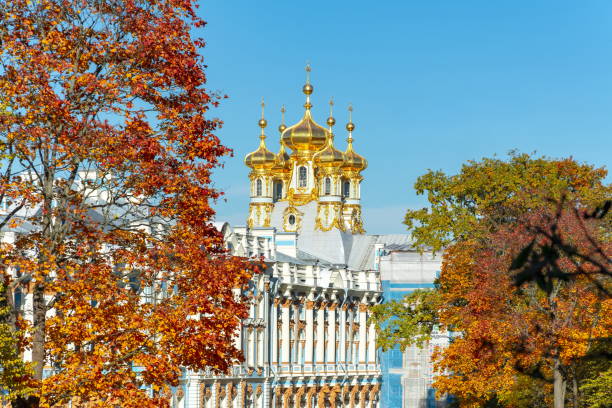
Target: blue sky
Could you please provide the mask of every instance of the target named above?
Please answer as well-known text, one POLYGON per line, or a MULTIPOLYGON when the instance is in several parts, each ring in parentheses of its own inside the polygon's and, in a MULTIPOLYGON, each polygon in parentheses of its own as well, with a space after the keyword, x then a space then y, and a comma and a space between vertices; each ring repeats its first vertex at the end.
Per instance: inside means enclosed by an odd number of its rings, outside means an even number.
POLYGON ((494 155, 505 156, 510 149, 556 157, 570 157, 609 168, 612 148, 612 1, 605 1, 435 1, 337 1, 203 0, 199 13, 209 23, 200 33, 208 43, 202 52, 208 67, 209 88, 230 96, 212 113, 226 122, 218 134, 236 155, 225 160, 225 167, 216 171, 215 185, 226 192, 226 202, 217 203, 218 219, 244 225, 248 204, 248 169, 243 164, 243 157, 258 146, 260 99, 265 96, 269 148, 278 151, 279 106, 286 103, 288 125, 295 123, 303 113, 304 64, 311 61, 314 113, 319 123, 324 123, 331 95, 336 101, 337 145, 345 148, 346 105, 354 104, 355 149, 369 160, 361 193, 366 227, 369 233, 405 233, 402 220, 405 209, 425 206, 425 197, 415 195, 412 185, 418 176, 433 168, 455 173, 465 161, 494 155))

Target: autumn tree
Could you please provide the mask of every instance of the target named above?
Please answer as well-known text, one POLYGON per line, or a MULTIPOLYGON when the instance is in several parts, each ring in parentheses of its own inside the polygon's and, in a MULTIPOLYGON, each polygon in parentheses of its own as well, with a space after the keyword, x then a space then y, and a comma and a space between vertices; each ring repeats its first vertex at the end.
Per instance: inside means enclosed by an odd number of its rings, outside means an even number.
POLYGON ((219 96, 207 92, 203 58, 198 53, 204 42, 190 34, 205 23, 195 14, 195 0, 17 0, 0 3, 0 196, 1 265, 0 346, 3 365, 21 355, 28 364, 6 385, 16 407, 73 405, 139 407, 167 406, 171 386, 177 386, 183 368, 223 371, 241 357, 232 340, 247 308, 235 291, 248 281, 252 267, 226 253, 221 236, 211 223, 214 212, 210 204, 221 194, 211 187, 211 173, 228 151, 214 134, 222 122, 210 118, 209 109, 218 104, 219 96))
POLYGON ((402 301, 379 306, 374 316, 379 328, 380 342, 384 347, 399 343, 403 346, 427 339, 427 335, 436 324, 456 333, 457 337, 447 349, 436 355, 436 366, 440 373, 434 385, 439 391, 454 394, 464 406, 482 406, 493 403, 505 406, 551 406, 555 394, 558 406, 562 406, 566 387, 578 388, 578 365, 593 351, 596 344, 610 334, 610 323, 605 317, 609 310, 609 300, 599 288, 609 284, 609 276, 601 274, 595 264, 605 263, 610 253, 600 254, 609 233, 609 219, 576 217, 576 213, 601 204, 610 196, 610 187, 601 184, 606 172, 568 159, 557 160, 512 154, 509 160, 487 159, 466 164, 459 174, 451 176, 431 171, 419 179, 415 186, 420 194, 427 192, 431 207, 407 213, 406 222, 412 229, 418 245, 444 251, 442 271, 435 291, 414 293, 402 301), (545 285, 527 273, 534 262, 550 255, 551 237, 554 233, 590 257, 590 261, 558 253, 553 274, 552 263, 538 270, 546 272, 545 285), (403 308, 402 314, 393 313, 396 308, 403 308), (558 203, 565 203, 560 213, 558 203), (532 388, 531 396, 524 393, 532 388))

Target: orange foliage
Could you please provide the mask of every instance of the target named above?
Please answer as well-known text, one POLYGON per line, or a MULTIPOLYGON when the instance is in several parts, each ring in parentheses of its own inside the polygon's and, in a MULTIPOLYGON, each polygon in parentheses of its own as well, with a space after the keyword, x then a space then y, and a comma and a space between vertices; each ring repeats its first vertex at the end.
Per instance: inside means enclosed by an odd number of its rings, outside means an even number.
MULTIPOLYGON (((219 157, 231 153, 214 134, 221 122, 205 116, 220 98, 205 91, 204 63, 198 52, 204 40, 191 38, 191 29, 205 25, 194 13, 195 0, 13 0, 0 5, 0 57, 0 152, 2 163, 0 197, 10 208, 0 216, 0 227, 17 233, 14 242, 3 244, 0 254, 4 265, 0 275, 11 291, 21 289, 32 294, 33 317, 21 344, 30 348, 35 367, 33 380, 36 392, 19 397, 23 406, 59 406, 71 400, 74 405, 140 407, 167 406, 170 386, 177 386, 182 367, 197 370, 209 367, 222 372, 242 356, 232 343, 241 318, 246 317, 246 305, 235 289, 245 286, 252 272, 251 265, 226 253, 221 235, 211 223, 214 213, 210 203, 221 195, 211 185, 211 171, 219 165, 219 157), (50 373, 43 379, 43 365, 50 373)), ((19 322, 11 322, 17 334, 19 322)))
MULTIPOLYGON (((494 396, 502 401, 512 392, 519 375, 530 374, 551 378, 556 359, 564 368, 585 356, 595 339, 603 339, 612 335, 612 301, 596 289, 592 276, 578 274, 567 280, 559 279, 555 281, 552 293, 548 294, 531 282, 516 287, 509 267, 519 254, 535 237, 537 244, 544 245, 546 240, 534 234, 533 226, 551 228, 548 208, 528 212, 516 225, 502 227, 499 231, 490 234, 485 241, 462 241, 453 245, 446 251, 440 279, 441 313, 440 319, 449 329, 461 333, 446 350, 437 351, 436 367, 442 374, 436 378, 434 386, 438 391, 455 395, 465 407, 478 407, 494 396)), ((599 231, 594 221, 587 222, 587 230, 582 229, 580 221, 566 210, 558 226, 561 235, 576 247, 589 252, 593 246, 588 236, 596 237, 599 231)), ((569 276, 576 271, 577 265, 588 270, 589 263, 574 259, 560 258, 558 263, 569 276)), ((604 250, 609 255, 611 247, 602 244, 604 250)))

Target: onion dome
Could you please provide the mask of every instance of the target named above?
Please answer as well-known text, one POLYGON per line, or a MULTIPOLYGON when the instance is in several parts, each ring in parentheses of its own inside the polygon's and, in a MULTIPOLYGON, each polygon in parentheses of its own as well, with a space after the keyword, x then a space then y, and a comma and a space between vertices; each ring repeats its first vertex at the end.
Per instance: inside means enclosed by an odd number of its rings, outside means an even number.
POLYGON ((258 123, 261 129, 260 140, 260 144, 257 150, 249 154, 245 158, 245 164, 252 169, 268 169, 273 167, 276 162, 276 155, 267 149, 265 142, 266 137, 263 129, 267 126, 267 122, 264 117, 264 103, 262 99, 262 116, 258 123))
MULTIPOLYGON (((281 141, 279 153, 276 156, 274 169, 289 169, 291 166, 290 161, 289 163, 290 158, 287 152, 286 152, 284 144, 281 141)), ((282 119, 281 124, 279 127, 279 131, 282 136, 282 132, 286 129, 284 122, 284 117, 285 109, 284 105, 281 109, 282 119)))
POLYGON ((352 106, 349 106, 349 122, 346 126, 346 128, 349 133, 347 140, 348 145, 345 154, 345 161, 343 167, 344 169, 357 171, 359 172, 365 170, 367 167, 367 160, 362 156, 353 151, 353 140, 352 133, 355 128, 355 126, 352 120, 352 106))
POLYGON ((312 117, 311 110, 310 96, 313 91, 313 87, 310 83, 309 78, 310 66, 306 66, 307 76, 307 81, 302 90, 306 96, 306 102, 304 106, 306 110, 301 120, 296 124, 284 130, 281 137, 281 142, 293 151, 318 151, 325 147, 327 143, 329 134, 325 128, 317 124, 312 117))
POLYGON ((345 157, 344 153, 336 149, 333 145, 333 136, 332 127, 334 126, 335 122, 332 111, 333 107, 333 98, 330 102, 330 115, 327 121, 329 128, 329 135, 328 142, 325 148, 314 155, 313 159, 318 165, 341 166, 345 161, 345 157))
POLYGON ((288 168, 290 167, 289 156, 287 153, 283 144, 281 144, 280 150, 275 159, 275 167, 278 168, 288 168))

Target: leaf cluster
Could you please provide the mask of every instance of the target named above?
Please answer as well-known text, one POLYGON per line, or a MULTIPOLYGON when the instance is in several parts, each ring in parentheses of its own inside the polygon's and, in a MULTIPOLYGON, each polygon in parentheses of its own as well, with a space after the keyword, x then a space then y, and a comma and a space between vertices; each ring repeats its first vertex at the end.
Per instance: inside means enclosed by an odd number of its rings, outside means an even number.
POLYGON ((407 347, 415 344, 421 347, 431 338, 432 331, 440 325, 437 310, 439 300, 437 291, 427 290, 416 290, 405 296, 401 301, 392 301, 374 306, 371 310, 370 321, 375 324, 377 337, 377 346, 386 351, 398 345, 402 351, 407 347))
POLYGON ((408 210, 404 221, 419 246, 429 247, 437 251, 454 242, 464 239, 483 239, 487 234, 502 225, 514 222, 525 212, 540 206, 549 199, 558 200, 564 197, 570 200, 578 199, 586 206, 593 207, 601 204, 609 198, 611 193, 610 187, 602 184, 607 173, 605 169, 579 163, 571 159, 552 159, 511 152, 508 160, 493 158, 484 158, 479 161, 470 161, 463 165, 459 173, 455 175, 448 175, 441 171, 431 171, 419 177, 414 186, 418 195, 426 194, 429 202, 429 207, 416 210, 408 210))

